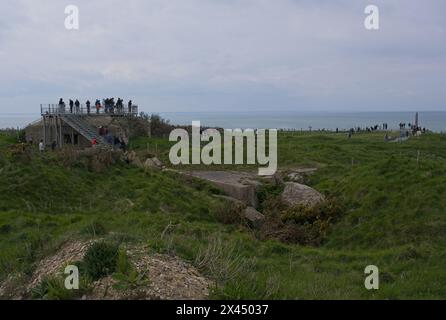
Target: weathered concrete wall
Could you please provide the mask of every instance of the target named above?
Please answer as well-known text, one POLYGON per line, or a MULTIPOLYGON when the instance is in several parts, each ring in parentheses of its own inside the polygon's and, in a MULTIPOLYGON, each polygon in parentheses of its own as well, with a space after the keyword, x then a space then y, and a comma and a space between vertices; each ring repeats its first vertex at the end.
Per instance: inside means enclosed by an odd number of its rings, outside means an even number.
POLYGON ((43 139, 43 122, 41 119, 41 121, 32 125, 27 126, 25 129, 25 133, 26 141, 30 142, 37 143, 42 139, 43 139))
POLYGON ((227 195, 244 202, 244 203, 255 208, 258 206, 257 189, 260 185, 260 182, 253 180, 251 174, 239 172, 221 171, 193 171, 185 173, 192 176, 206 180, 221 190, 227 195))
MULTIPOLYGON (((91 147, 91 142, 89 141, 70 127, 70 126, 63 124, 62 127, 62 136, 64 145, 72 145, 75 141, 75 145, 81 148, 91 147)), ((33 144, 39 144, 40 140, 44 140, 43 121, 40 121, 25 128, 25 133, 26 141, 31 142, 31 140, 33 144)), ((56 137, 57 132, 53 126, 49 126, 47 127, 45 143, 48 147, 53 143, 51 142, 58 140, 56 137)))
MULTIPOLYGON (((139 134, 135 128, 133 128, 138 121, 137 117, 132 119, 107 116, 98 116, 92 115, 84 117, 84 118, 88 123, 99 131, 100 126, 107 127, 112 136, 116 136, 124 140, 127 145, 129 140, 139 134)), ((43 125, 43 120, 42 120, 25 128, 25 135, 27 140, 37 144, 41 139, 44 140, 43 125)), ((91 147, 91 142, 75 131, 74 132, 76 145, 82 148, 91 147)), ((64 137, 64 144, 72 144, 72 128, 65 124, 62 127, 62 136, 66 135, 70 137, 64 137)), ((52 141, 56 140, 56 133, 54 129, 49 126, 46 135, 46 144, 51 145, 52 141)))

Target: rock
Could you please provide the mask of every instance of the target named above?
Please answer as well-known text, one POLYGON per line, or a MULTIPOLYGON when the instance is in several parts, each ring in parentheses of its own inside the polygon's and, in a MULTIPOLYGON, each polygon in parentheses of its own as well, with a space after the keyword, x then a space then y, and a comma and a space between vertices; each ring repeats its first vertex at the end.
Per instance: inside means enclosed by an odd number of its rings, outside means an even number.
POLYGON ((317 171, 317 168, 296 168, 298 169, 294 169, 291 171, 285 172, 286 181, 287 180, 292 182, 296 182, 301 184, 305 184, 308 180, 309 176, 313 174, 317 171))
POLYGON ((257 229, 261 228, 265 220, 265 216, 261 213, 252 207, 247 207, 244 211, 242 215, 247 221, 250 226, 257 229))
POLYGON ((144 168, 147 169, 159 169, 159 168, 151 158, 148 158, 144 163, 144 168))
POLYGON ((141 161, 137 156, 133 161, 130 162, 131 164, 136 166, 140 168, 143 168, 144 167, 141 161))
POLYGON ((300 173, 296 172, 292 172, 287 175, 288 180, 292 182, 296 182, 301 184, 305 182, 305 177, 300 173))
POLYGON ((266 176, 260 176, 259 178, 260 180, 271 184, 275 186, 279 185, 284 182, 283 181, 282 176, 281 178, 280 174, 276 173, 277 174, 266 176))
POLYGON ((130 163, 135 160, 135 159, 137 156, 135 151, 129 151, 124 154, 125 160, 129 163, 130 163))
POLYGON ((303 205, 311 207, 323 202, 325 199, 323 195, 314 189, 308 186, 294 182, 285 182, 285 188, 282 194, 282 200, 290 206, 303 205))
POLYGON ((161 169, 163 168, 163 164, 162 163, 158 158, 154 157, 152 158, 148 158, 144 163, 144 168, 149 169, 161 169))
POLYGON ((162 166, 163 168, 163 164, 162 163, 158 158, 154 157, 152 159, 153 162, 156 166, 161 168, 162 166))

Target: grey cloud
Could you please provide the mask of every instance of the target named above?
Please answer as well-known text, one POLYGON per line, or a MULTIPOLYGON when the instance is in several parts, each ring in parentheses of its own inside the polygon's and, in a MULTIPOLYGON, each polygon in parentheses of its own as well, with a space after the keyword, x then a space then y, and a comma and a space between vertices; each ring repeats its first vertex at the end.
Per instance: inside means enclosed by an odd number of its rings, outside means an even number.
POLYGON ((415 108, 442 109, 445 95, 442 85, 446 69, 445 18, 446 2, 438 0, 419 1, 413 0, 374 1, 381 10, 381 30, 375 33, 363 29, 364 9, 369 1, 253 0, 228 1, 206 0, 154 0, 108 1, 5 0, 1 7, 3 19, 0 25, 0 74, 0 113, 5 112, 5 106, 18 105, 17 101, 27 101, 26 105, 20 103, 20 112, 31 112, 38 104, 57 100, 59 96, 93 98, 109 95, 131 97, 151 110, 164 111, 212 110, 318 109, 322 110, 411 109, 415 108), (64 27, 64 6, 73 3, 80 7, 80 31, 67 31, 64 27))

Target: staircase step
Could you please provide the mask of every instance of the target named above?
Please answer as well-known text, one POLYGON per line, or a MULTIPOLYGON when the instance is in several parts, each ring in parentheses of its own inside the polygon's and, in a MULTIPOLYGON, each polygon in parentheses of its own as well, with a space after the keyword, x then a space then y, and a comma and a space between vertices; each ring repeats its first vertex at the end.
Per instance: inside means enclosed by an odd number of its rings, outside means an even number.
POLYGON ((83 117, 75 115, 63 115, 62 118, 64 121, 66 123, 79 133, 87 139, 90 140, 96 139, 98 144, 104 147, 110 147, 110 144, 106 142, 104 138, 99 135, 96 129, 91 126, 83 117))

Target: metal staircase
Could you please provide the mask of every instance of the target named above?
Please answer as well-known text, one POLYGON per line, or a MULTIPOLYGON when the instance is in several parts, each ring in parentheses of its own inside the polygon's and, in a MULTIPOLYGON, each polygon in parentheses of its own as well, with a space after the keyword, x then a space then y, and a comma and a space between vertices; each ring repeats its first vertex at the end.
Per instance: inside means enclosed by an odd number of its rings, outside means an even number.
POLYGON ((98 147, 110 148, 111 146, 101 135, 100 137, 98 130, 87 122, 81 115, 73 114, 60 114, 63 121, 75 130, 89 141, 96 139, 98 147))

